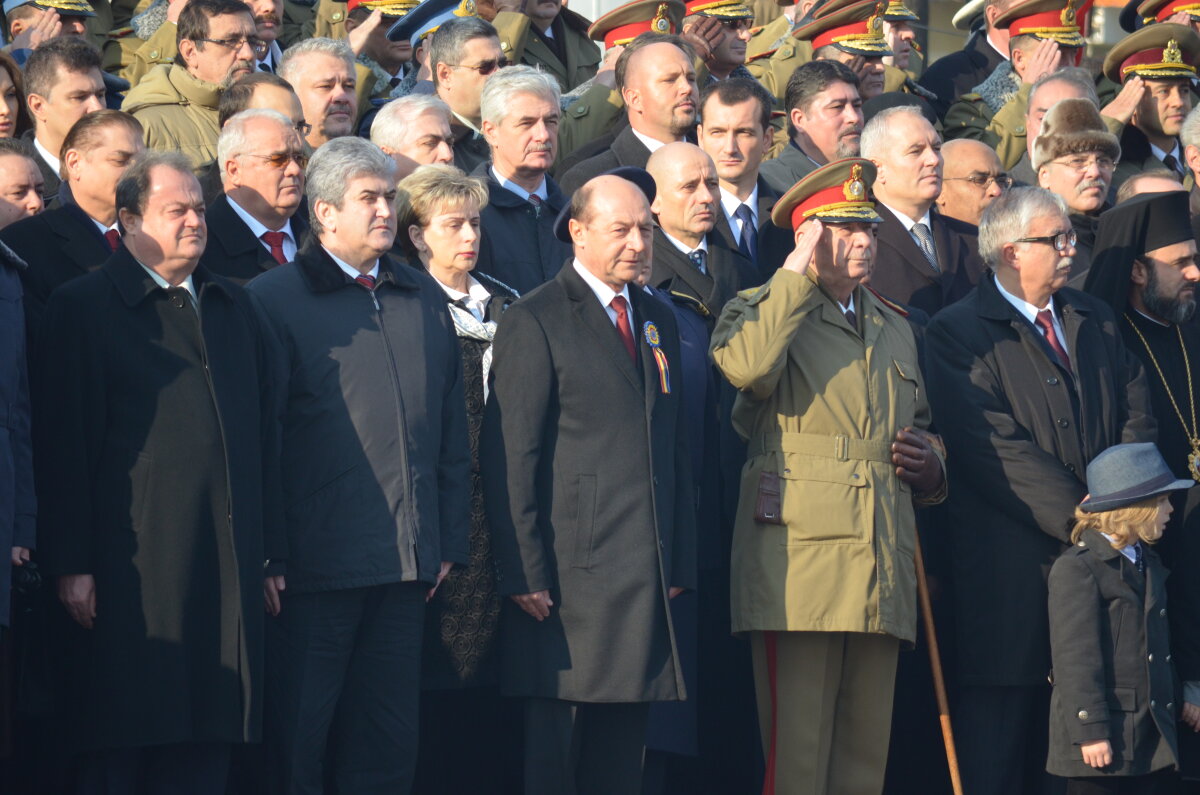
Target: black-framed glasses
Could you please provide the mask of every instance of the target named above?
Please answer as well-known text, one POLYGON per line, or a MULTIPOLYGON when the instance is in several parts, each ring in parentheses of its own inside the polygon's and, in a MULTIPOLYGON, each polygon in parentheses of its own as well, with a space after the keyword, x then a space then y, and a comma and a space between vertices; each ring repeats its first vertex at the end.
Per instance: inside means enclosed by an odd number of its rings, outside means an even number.
POLYGON ((294 128, 299 133, 302 138, 306 138, 312 129, 312 125, 304 121, 301 121, 294 124, 294 128))
POLYGON ((243 153, 246 155, 262 160, 273 168, 281 170, 285 169, 290 162, 294 161, 302 170, 306 168, 309 160, 308 155, 301 151, 291 151, 287 152, 279 152, 268 155, 264 155, 253 153, 243 153))
POLYGON ((256 36, 242 37, 241 36, 222 39, 196 39, 193 41, 215 44, 232 51, 239 51, 243 45, 248 44, 254 53, 259 57, 267 52, 269 44, 266 41, 256 36))
POLYGON ((1019 239, 1013 242, 1030 243, 1041 243, 1052 245, 1056 251, 1061 252, 1076 245, 1077 237, 1075 230, 1069 230, 1069 231, 1057 233, 1052 235, 1036 237, 1028 237, 1019 239))
POLYGON ((967 181, 976 187, 986 191, 994 181, 1002 190, 1006 190, 1012 187, 1014 181, 1012 177, 1005 173, 1000 173, 995 175, 987 174, 974 174, 963 177, 945 177, 942 181, 967 181))
POLYGON ((497 59, 489 59, 475 65, 459 64, 448 64, 454 68, 466 68, 475 71, 482 76, 490 75, 498 69, 503 68, 509 65, 509 61, 507 57, 502 56, 497 59))

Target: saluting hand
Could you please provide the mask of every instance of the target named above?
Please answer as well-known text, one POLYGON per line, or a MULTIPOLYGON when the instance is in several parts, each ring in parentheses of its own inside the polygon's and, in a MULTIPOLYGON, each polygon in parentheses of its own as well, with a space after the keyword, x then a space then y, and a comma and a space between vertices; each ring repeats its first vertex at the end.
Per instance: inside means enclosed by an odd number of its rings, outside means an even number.
POLYGON ((1128 124, 1139 105, 1145 92, 1145 81, 1140 77, 1135 75, 1126 82, 1116 96, 1100 111, 1101 115, 1115 120, 1123 124, 1128 124))
POLYGON ((724 39, 725 29, 722 23, 714 17, 702 16, 684 27, 681 36, 691 45, 700 59, 707 62, 711 59, 713 51, 724 39))
POLYGON ((931 434, 918 428, 907 427, 897 432, 895 441, 892 445, 892 462, 897 465, 896 474, 903 482, 907 483, 918 493, 929 493, 940 487, 944 478, 944 474, 940 461, 934 452, 930 442, 931 434))
POLYGON ((812 261, 817 247, 822 237, 823 225, 819 220, 812 219, 802 224, 796 235, 794 248, 782 264, 782 268, 804 275, 812 261))

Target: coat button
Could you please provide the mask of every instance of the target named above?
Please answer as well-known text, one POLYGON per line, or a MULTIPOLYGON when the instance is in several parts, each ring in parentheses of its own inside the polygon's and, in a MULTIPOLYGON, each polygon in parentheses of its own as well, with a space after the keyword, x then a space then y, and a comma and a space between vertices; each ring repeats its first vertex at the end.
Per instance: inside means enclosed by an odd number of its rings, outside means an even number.
POLYGON ((1167 613, 1166 609, 1162 608, 1159 612, 1159 616, 1162 617, 1166 617, 1167 613))
POLYGON ((337 22, 341 20, 343 15, 340 11, 332 14, 330 19, 334 22, 337 22))
POLYGON ((1152 708, 1156 708, 1156 701, 1152 699, 1150 702, 1151 709, 1152 708))
POLYGON ((1165 659, 1165 661, 1169 663, 1172 662, 1172 655, 1168 654, 1165 659))
POLYGON ((1089 717, 1089 712, 1085 709, 1081 709, 1078 713, 1078 718, 1081 720, 1087 720, 1089 717))
POLYGON ((160 54, 158 50, 152 50, 150 53, 150 57, 153 61, 153 59, 158 59, 160 54))
POLYGON ((1169 711, 1173 710, 1174 707, 1173 702, 1168 702, 1165 708, 1169 711))
POLYGON ((1080 547, 1084 547, 1086 546, 1086 542, 1082 541, 1080 541, 1076 543, 1080 547))
POLYGON ((1056 377, 1051 377, 1046 380, 1046 384, 1053 386, 1058 384, 1060 380, 1056 377))
POLYGON ((1148 662, 1153 662, 1154 657, 1153 653, 1150 653, 1148 656, 1148 662))
POLYGON ((1060 418, 1056 421, 1058 425, 1063 428, 1067 428, 1070 424, 1066 418, 1060 418))

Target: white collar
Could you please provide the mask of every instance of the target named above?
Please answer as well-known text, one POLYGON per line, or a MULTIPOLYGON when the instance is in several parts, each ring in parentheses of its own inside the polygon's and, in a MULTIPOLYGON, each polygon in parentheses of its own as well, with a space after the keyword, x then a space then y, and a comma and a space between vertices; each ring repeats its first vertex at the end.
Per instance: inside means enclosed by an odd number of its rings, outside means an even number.
POLYGON ((1045 307, 1039 308, 1007 291, 998 278, 993 275, 994 282, 1000 294, 1030 322, 1036 324, 1036 317, 1039 312, 1045 310, 1050 310, 1057 331, 1059 326, 1057 315, 1053 310, 1054 300, 1052 295, 1045 307))
MULTIPOLYGON (((1131 545, 1128 545, 1117 550, 1128 559, 1136 565, 1137 559, 1135 550, 1139 547, 1141 542, 1139 541, 1131 545)), ((1111 543, 1116 543, 1118 539, 1106 533, 1100 533, 1111 543)))
POLYGON ((457 119, 462 125, 467 127, 473 131, 476 136, 482 136, 481 130, 473 123, 453 110, 451 110, 453 117, 457 119))
POLYGON ((1131 306, 1134 312, 1146 319, 1148 321, 1160 327, 1169 328, 1171 324, 1162 321, 1152 317, 1141 311, 1131 306))
POLYGON ((660 229, 669 242, 677 249, 686 256, 690 256, 691 253, 698 250, 708 252, 706 239, 702 238, 699 244, 695 247, 690 247, 668 233, 660 225, 660 229))
POLYGON ((758 186, 756 184, 749 197, 743 202, 724 188, 720 188, 720 197, 722 207, 728 219, 733 219, 738 208, 743 204, 747 205, 750 209, 753 218, 756 224, 758 223, 758 186))
POLYGON ((367 275, 377 279, 379 274, 379 264, 377 260, 369 273, 364 274, 352 267, 332 253, 327 247, 322 246, 323 249, 330 257, 349 278, 353 280, 362 275, 367 275))
POLYGON ((576 257, 572 262, 576 271, 592 291, 603 307, 607 308, 618 294, 624 297, 628 306, 632 309, 628 285, 624 285, 619 292, 613 290, 589 271, 576 257))
POLYGON ((264 233, 272 231, 281 231, 295 243, 295 239, 290 226, 290 218, 279 230, 273 230, 264 225, 243 208, 226 193, 227 201, 233 210, 249 228, 251 232, 256 238, 260 239, 264 233))
POLYGON ((913 219, 884 202, 880 201, 879 203, 884 205, 901 223, 907 232, 911 234, 913 226, 917 223, 924 223, 926 227, 932 234, 931 211, 928 209, 920 219, 913 219))
POLYGON ((36 151, 57 176, 61 170, 61 164, 59 158, 49 152, 35 135, 34 140, 34 146, 36 151))
POLYGON ((273 73, 278 67, 279 62, 282 57, 282 51, 277 41, 272 41, 271 45, 268 50, 266 57, 261 60, 256 60, 256 71, 259 66, 265 64, 273 73))
MULTIPOLYGON (((168 281, 155 271, 138 260, 138 264, 146 271, 160 288, 167 290, 174 288, 168 281)), ((191 297, 195 306, 197 298, 192 275, 190 273, 179 287, 181 287, 187 291, 191 297)))
POLYGON ((110 226, 105 226, 88 215, 89 220, 91 220, 103 235, 110 231, 116 230, 119 234, 118 221, 116 221, 110 226))
POLYGON ((501 187, 528 201, 531 195, 536 195, 544 201, 548 198, 548 192, 546 179, 544 175, 541 182, 536 190, 532 194, 524 188, 501 175, 493 164, 491 170, 493 176, 501 187))
POLYGON ((1176 139, 1174 147, 1168 152, 1161 149, 1151 142, 1150 147, 1153 155, 1161 161, 1165 162, 1165 158, 1169 155, 1175 156, 1177 163, 1182 166, 1184 162, 1179 141, 1176 139))
POLYGON ((992 41, 985 30, 984 37, 986 42, 993 50, 1001 56, 1004 61, 1009 61, 1010 57, 1009 53, 1002 52, 992 41))
POLYGON ((839 308, 844 314, 848 312, 853 312, 855 305, 854 300, 853 291, 850 296, 848 304, 844 305, 837 301, 839 308))
POLYGON ((644 144, 652 154, 668 142, 659 141, 644 134, 635 129, 631 125, 630 130, 635 137, 644 144))
POLYGON ((435 279, 441 288, 452 301, 462 301, 475 317, 482 322, 484 318, 484 309, 492 296, 485 286, 472 276, 468 274, 468 293, 461 292, 435 279))

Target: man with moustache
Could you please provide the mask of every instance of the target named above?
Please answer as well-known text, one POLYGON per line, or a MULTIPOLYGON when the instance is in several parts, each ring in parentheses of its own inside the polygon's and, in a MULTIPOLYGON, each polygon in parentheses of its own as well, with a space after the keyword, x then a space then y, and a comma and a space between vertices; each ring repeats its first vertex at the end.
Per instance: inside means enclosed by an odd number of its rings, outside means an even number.
POLYGON ((875 261, 874 225, 881 221, 868 197, 875 169, 869 160, 845 158, 817 169, 786 193, 772 212, 774 223, 795 227, 796 247, 766 286, 743 292, 726 305, 712 338, 712 360, 739 392, 733 411, 733 426, 749 443, 732 546, 732 630, 750 636, 766 772, 765 793, 879 792, 883 788, 897 660, 901 642, 913 643, 916 631, 915 524, 913 501, 935 504, 945 496, 943 458, 924 431, 930 420, 910 322, 861 285, 875 261))
POLYGON ((481 240, 477 270, 524 294, 553 278, 570 256, 570 247, 554 235, 555 219, 569 201, 548 173, 555 160, 560 116, 558 84, 550 76, 525 65, 503 69, 487 81, 481 97, 482 131, 492 150, 491 163, 479 166, 473 174, 487 181, 488 203, 481 213, 481 240))
POLYGON ((623 99, 629 126, 616 135, 609 147, 577 163, 563 174, 560 184, 568 196, 595 176, 620 166, 644 168, 651 153, 667 143, 684 140, 694 128, 698 101, 696 75, 688 45, 679 37, 669 34, 643 33, 627 45, 617 60, 616 71, 617 89, 623 99))
MULTIPOLYGON (((1067 67, 1046 75, 1035 82, 1030 89, 1028 105, 1022 125, 1012 132, 1022 131, 1025 144, 1019 158, 1009 171, 1016 183, 1038 186, 1037 173, 1032 164, 1034 144, 1041 130, 1043 119, 1052 107, 1061 100, 1070 98, 1087 99, 1099 109, 1099 100, 1093 76, 1082 68, 1067 67)), ((1113 132, 1112 123, 1106 120, 1106 125, 1113 132)))
POLYGON ((785 192, 804 176, 817 168, 834 160, 858 155, 861 132, 864 122, 858 77, 849 67, 836 61, 820 60, 807 63, 797 68, 787 83, 785 102, 791 132, 788 145, 778 156, 765 162, 762 167, 762 177, 776 193, 785 192))
POLYGON ((345 26, 352 49, 356 54, 358 80, 365 84, 358 87, 361 105, 365 99, 380 103, 402 95, 404 78, 417 68, 413 61, 413 47, 407 39, 391 40, 387 37, 388 30, 400 19, 417 6, 417 0, 350 0, 346 5, 345 26), (379 14, 378 25, 372 17, 377 10, 379 14))
POLYGON ((1140 81, 1143 87, 1139 101, 1120 137, 1122 158, 1111 181, 1117 188, 1132 175, 1152 168, 1165 167, 1177 173, 1182 179, 1188 176, 1186 158, 1179 137, 1182 126, 1193 105, 1192 87, 1196 79, 1196 67, 1200 60, 1200 36, 1190 26, 1171 23, 1158 23, 1149 25, 1119 41, 1109 53, 1104 62, 1104 76, 1118 84, 1140 81))
POLYGON ((935 204, 942 188, 941 138, 916 106, 906 105, 882 110, 865 126, 862 137, 862 154, 876 165, 877 175, 873 185, 879 216, 884 220, 878 225, 879 258, 870 278, 871 286, 892 300, 920 309, 930 316, 967 294, 979 279, 984 269, 975 252, 976 227, 940 213, 935 204))
POLYGON ((268 750, 274 791, 318 794, 330 780, 340 792, 370 795, 410 791, 416 762, 421 649, 426 602, 453 564, 468 562, 469 455, 460 348, 441 287, 424 272, 388 257, 396 233, 394 161, 369 142, 348 136, 327 143, 315 152, 306 173, 312 236, 290 264, 270 269, 247 286, 263 320, 280 342, 277 374, 283 393, 279 407, 287 552, 268 564, 267 603, 276 620, 272 646, 273 693, 268 750))
POLYGON ((121 109, 137 117, 144 127, 146 146, 151 149, 182 152, 191 160, 197 173, 214 157, 219 130, 217 110, 221 92, 239 77, 253 72, 257 34, 250 8, 239 0, 190 0, 181 14, 177 36, 179 55, 175 64, 155 66, 127 95, 121 109))
POLYGON ((304 191, 304 169, 308 161, 301 138, 290 119, 271 109, 252 109, 241 112, 229 120, 223 128, 218 143, 218 162, 225 192, 208 208, 209 240, 202 262, 212 271, 239 283, 244 283, 267 270, 293 260, 308 238, 308 221, 298 211, 302 203, 304 191))
POLYGON ((1034 144, 1032 163, 1038 174, 1039 185, 1058 195, 1067 206, 1076 239, 1071 276, 1072 286, 1080 287, 1090 264, 1099 213, 1107 206, 1116 162, 1121 159, 1122 151, 1115 136, 1109 132, 1094 105, 1087 99, 1064 99, 1053 106, 1043 119, 1040 132, 1034 144))
MULTIPOLYGON (((1192 321, 1196 311, 1195 287, 1200 280, 1200 269, 1196 262, 1196 245, 1187 215, 1187 194, 1180 188, 1171 191, 1140 196, 1106 211, 1100 219, 1095 258, 1087 277, 1085 291, 1110 304, 1127 348, 1141 360, 1146 376, 1152 406, 1159 425, 1157 443, 1164 459, 1178 478, 1200 480, 1200 466, 1193 459, 1199 447, 1200 432, 1190 420, 1196 398, 1187 373, 1200 366, 1200 328, 1192 321)), ((1194 777, 1200 770, 1200 708, 1200 583, 1195 576, 1171 576, 1167 581, 1172 658, 1183 685, 1181 696, 1182 722, 1194 731, 1179 731, 1180 765, 1185 776, 1194 777)), ((1175 509, 1157 548, 1173 572, 1193 572, 1200 563, 1200 501, 1186 493, 1171 499, 1175 509)), ((1172 720, 1173 704, 1167 703, 1164 718, 1172 720)))
MULTIPOLYGON (((499 594, 507 595, 501 618, 501 692, 525 700, 525 792, 529 795, 640 793, 649 702, 683 700, 686 695, 668 600, 696 583, 695 505, 680 384, 680 344, 673 310, 634 283, 651 255, 653 221, 644 189, 617 175, 603 175, 584 184, 561 215, 555 231, 573 243, 574 257, 551 282, 514 303, 504 314, 495 337, 491 393, 485 412, 480 455, 499 594)), ((653 196, 654 187, 643 170, 630 175, 653 196)))
POLYGON ((357 111, 355 90, 357 82, 354 56, 346 42, 325 38, 312 38, 303 41, 289 48, 285 54, 278 71, 280 76, 291 84, 303 107, 305 120, 310 128, 305 140, 314 151, 332 139, 353 134, 357 111))
MULTIPOLYGON (((1045 771, 1051 685, 1046 579, 1051 564, 1069 542, 1073 511, 1087 491, 1083 478, 1088 462, 1112 444, 1154 440, 1155 430, 1142 366, 1123 344, 1111 310, 1100 300, 1066 287, 1075 238, 1063 200, 1042 188, 1020 187, 1003 193, 984 211, 979 236, 980 254, 991 270, 967 297, 942 311, 930 322, 925 338, 928 393, 956 475, 949 497, 950 558, 956 618, 955 648, 959 692, 952 698, 955 735, 965 791, 981 795, 1047 792, 1051 783, 1045 771)), ((1105 718, 1082 709, 1075 718, 1082 727, 1105 718)))
POLYGON ((883 58, 893 54, 883 36, 883 8, 871 0, 849 4, 828 13, 821 13, 809 22, 799 25, 793 35, 801 41, 810 42, 813 49, 813 60, 827 60, 839 62, 852 68, 859 77, 858 92, 864 102, 883 93, 885 68, 883 58))
POLYGON ((697 138, 701 147, 714 161, 719 181, 719 200, 721 212, 717 216, 715 229, 727 247, 737 250, 753 265, 758 275, 756 284, 766 281, 791 250, 791 241, 787 233, 770 223, 770 210, 779 196, 760 174, 760 166, 770 146, 773 128, 770 123, 772 98, 755 80, 744 78, 731 78, 707 85, 701 95, 702 122, 697 129, 697 138))
POLYGON ((398 182, 422 165, 452 163, 454 138, 450 126, 450 109, 441 99, 425 95, 411 94, 386 103, 371 123, 370 140, 396 161, 398 182))
POLYGON ((995 151, 981 142, 968 139, 958 139, 943 143, 941 151, 944 160, 942 188, 934 204, 943 216, 953 218, 975 226, 979 224, 984 209, 997 197, 1013 183, 1012 177, 1004 172, 995 151))
MULTIPOLYGON (((177 42, 178 21, 186 2, 172 2, 167 4, 166 17, 162 24, 151 34, 139 32, 145 39, 133 53, 131 63, 121 70, 121 76, 131 84, 136 86, 155 65, 172 63, 178 55, 177 42)), ((275 72, 283 55, 278 39, 282 32, 283 0, 250 0, 247 4, 253 14, 259 43, 255 48, 255 71, 275 72)))
POLYGON ((241 289, 199 265, 206 238, 203 198, 189 161, 178 153, 151 152, 131 165, 115 189, 124 243, 100 268, 58 288, 46 308, 42 352, 34 377, 44 422, 35 440, 40 503, 39 559, 74 623, 68 637, 66 698, 76 715, 62 727, 83 752, 78 792, 211 794, 225 790, 233 745, 261 741, 264 661, 264 563, 284 554, 271 362, 252 304, 241 289), (72 499, 55 497, 69 483, 72 499))
POLYGON ((142 127, 136 119, 124 112, 105 109, 83 117, 72 126, 63 142, 64 200, 56 207, 18 222, 0 232, 0 239, 17 253, 29 265, 22 273, 26 318, 29 324, 30 350, 37 350, 41 322, 50 294, 61 285, 97 268, 106 261, 119 246, 120 236, 116 203, 116 187, 128 166, 144 149, 142 127))

